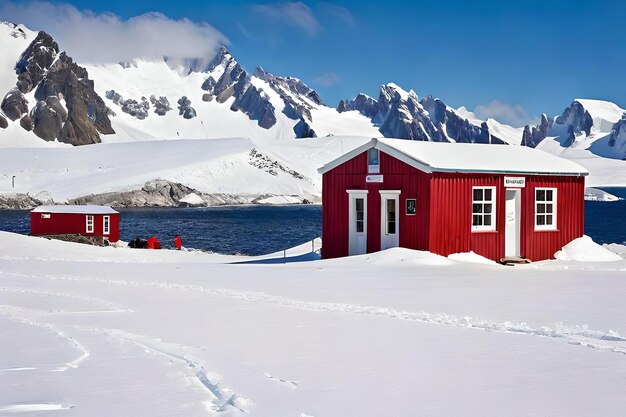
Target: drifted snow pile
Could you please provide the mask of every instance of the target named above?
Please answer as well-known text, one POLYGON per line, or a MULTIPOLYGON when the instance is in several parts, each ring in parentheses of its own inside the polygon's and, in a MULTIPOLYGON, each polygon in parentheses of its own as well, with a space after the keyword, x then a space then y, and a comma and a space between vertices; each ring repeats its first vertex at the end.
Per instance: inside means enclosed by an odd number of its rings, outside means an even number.
POLYGON ((497 263, 494 261, 477 254, 472 251, 468 252, 449 254, 448 258, 454 261, 460 262, 482 264, 489 264, 494 265, 497 263))
POLYGON ((615 253, 595 243, 590 237, 585 235, 572 241, 566 245, 559 251, 555 253, 555 259, 563 261, 598 262, 607 262, 624 260, 623 258, 615 253))

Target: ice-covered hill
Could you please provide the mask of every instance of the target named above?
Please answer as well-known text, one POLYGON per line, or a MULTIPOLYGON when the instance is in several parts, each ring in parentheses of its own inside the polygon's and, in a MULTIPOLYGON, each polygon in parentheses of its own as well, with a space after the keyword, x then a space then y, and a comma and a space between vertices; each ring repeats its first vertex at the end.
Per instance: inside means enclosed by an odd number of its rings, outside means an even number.
MULTIPOLYGON (((535 146, 581 163, 591 171, 589 185, 626 185, 626 175, 626 130, 624 110, 612 103, 593 100, 576 100, 559 116, 551 118, 544 115, 538 127, 514 128, 492 119, 482 120, 463 107, 456 109, 431 96, 420 99, 415 92, 389 82, 381 87, 377 100, 361 93, 351 100, 341 101, 337 108, 326 105, 317 92, 297 78, 272 74, 260 67, 251 72, 243 68, 227 49, 221 48, 205 67, 184 66, 162 59, 138 59, 128 62, 101 64, 75 63, 47 33, 31 31, 24 26, 0 22, 0 146, 3 150, 0 171, 0 193, 25 193, 59 201, 84 197, 91 194, 108 193, 104 201, 97 195, 97 201, 124 204, 115 193, 140 192, 152 181, 163 180, 171 187, 200 193, 207 203, 223 193, 237 193, 232 201, 317 201, 322 191, 316 168, 371 137, 382 136, 420 140, 485 143, 535 146), (306 179, 289 176, 250 175, 250 170, 220 170, 224 138, 246 138, 247 144, 240 149, 238 164, 248 167, 252 151, 267 164, 279 164, 285 172, 301 173, 306 179), (211 180, 198 180, 188 173, 190 163, 200 163, 211 172, 211 180), (152 143, 179 139, 202 139, 201 153, 189 159, 190 142, 152 143), (79 150, 70 145, 96 144, 96 150, 79 150), (116 173, 100 171, 112 163, 117 166, 116 173), (127 142, 146 142, 142 145, 120 146, 127 142), (328 136, 337 137, 336 141, 319 139, 328 136), (63 148, 48 153, 44 148, 63 148), (11 180, 15 176, 18 180, 14 189, 11 180), (115 152, 126 153, 117 159, 115 152), (86 179, 96 181, 92 186, 86 179)), ((125 194, 124 201, 137 201, 138 197, 125 194)), ((243 139, 235 139, 232 146, 238 147, 243 139)))

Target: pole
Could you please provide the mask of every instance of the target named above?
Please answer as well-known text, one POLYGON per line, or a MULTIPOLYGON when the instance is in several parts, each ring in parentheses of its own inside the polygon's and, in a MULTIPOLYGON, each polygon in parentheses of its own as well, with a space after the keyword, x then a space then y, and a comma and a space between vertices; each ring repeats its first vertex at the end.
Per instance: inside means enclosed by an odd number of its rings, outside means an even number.
POLYGON ((12 177, 12 187, 14 190, 15 186, 15 180, 16 176, 14 174, 12 177))

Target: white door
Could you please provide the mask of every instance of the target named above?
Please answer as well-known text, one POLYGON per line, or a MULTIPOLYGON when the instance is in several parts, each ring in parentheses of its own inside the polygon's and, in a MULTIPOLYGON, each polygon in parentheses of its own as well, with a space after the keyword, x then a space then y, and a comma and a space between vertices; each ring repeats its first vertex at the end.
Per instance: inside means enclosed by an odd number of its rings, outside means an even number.
POLYGON ((367 190, 348 190, 349 196, 349 255, 354 255, 365 254, 367 251, 367 190))
POLYGON ((381 200, 381 250, 399 246, 399 209, 399 197, 400 191, 394 190, 380 190, 381 200))
POLYGON ((521 189, 506 189, 505 224, 505 256, 520 256, 520 219, 521 197, 521 189))

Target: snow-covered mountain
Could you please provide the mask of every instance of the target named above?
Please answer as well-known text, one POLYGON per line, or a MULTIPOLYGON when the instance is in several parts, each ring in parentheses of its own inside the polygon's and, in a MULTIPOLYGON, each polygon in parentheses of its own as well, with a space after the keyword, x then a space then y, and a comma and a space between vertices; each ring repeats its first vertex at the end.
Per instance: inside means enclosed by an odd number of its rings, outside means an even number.
POLYGON ((626 120, 623 109, 612 103, 593 100, 576 100, 558 117, 543 116, 538 126, 515 128, 492 119, 482 120, 464 107, 454 109, 432 95, 420 99, 415 92, 390 83, 381 86, 377 100, 362 93, 351 100, 342 100, 336 108, 326 105, 318 93, 296 77, 274 75, 259 66, 252 73, 243 68, 229 51, 221 47, 207 65, 174 63, 164 59, 136 59, 129 62, 101 64, 77 63, 46 32, 34 32, 23 26, 5 22, 0 24, 0 143, 6 163, 0 164, 0 178, 19 177, 15 189, 12 182, 0 181, 0 193, 20 192, 65 201, 93 194, 106 194, 111 201, 132 200, 139 197, 115 194, 152 189, 154 184, 165 184, 159 193, 186 197, 167 190, 192 190, 209 203, 217 200, 227 202, 272 200, 273 195, 284 201, 318 201, 322 188, 315 168, 373 137, 382 136, 417 140, 526 145, 577 160, 591 170, 592 185, 626 184, 626 168, 620 160, 626 156, 626 120), (145 145, 105 148, 81 154, 85 161, 73 161, 79 154, 68 145, 100 144, 109 145, 147 141, 145 145), (156 145, 154 140, 203 139, 202 154, 187 157, 191 144, 176 143, 156 145), (58 153, 36 151, 32 148, 66 148, 58 153), (226 146, 220 138, 238 138, 234 147, 226 146), (51 182, 51 178, 63 182, 75 181, 70 187, 51 182), (115 158, 114 152, 134 152, 120 159, 115 158), (26 153, 8 148, 30 148, 26 153), (193 175, 210 175, 199 180, 193 175))
POLYGON ((626 159, 626 133, 624 129, 626 125, 626 111, 615 104, 607 101, 584 99, 575 99, 559 116, 551 117, 543 114, 539 126, 526 126, 523 131, 522 145, 555 151, 558 145, 563 150, 580 150, 585 149, 601 157, 616 159, 626 159))
POLYGON ((402 138, 406 139, 443 142, 463 142, 468 143, 519 144, 519 133, 515 128, 502 129, 500 124, 492 119, 485 121, 477 119, 470 111, 456 110, 448 106, 441 100, 429 96, 420 100, 413 90, 407 91, 392 82, 380 87, 379 98, 375 99, 361 93, 351 100, 341 100, 337 108, 340 112, 355 110, 367 117, 378 127, 380 134, 386 137, 402 138))

